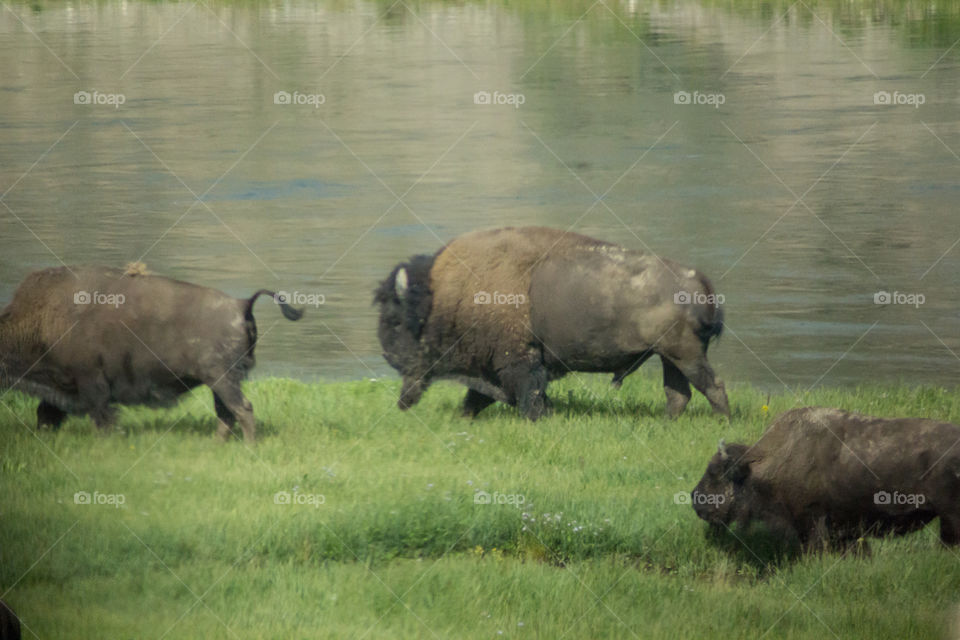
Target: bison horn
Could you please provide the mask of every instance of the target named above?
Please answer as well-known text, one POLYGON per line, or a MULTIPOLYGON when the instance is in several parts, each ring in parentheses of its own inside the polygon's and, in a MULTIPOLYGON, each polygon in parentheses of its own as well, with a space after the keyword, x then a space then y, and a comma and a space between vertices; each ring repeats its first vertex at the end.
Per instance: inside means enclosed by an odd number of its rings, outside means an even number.
POLYGON ((396 274, 395 283, 395 289, 397 296, 402 300, 406 295, 408 287, 408 276, 405 269, 401 268, 396 274))
POLYGON ((721 438, 718 445, 718 451, 720 455, 722 460, 726 460, 728 457, 728 452, 727 454, 725 439, 721 438))

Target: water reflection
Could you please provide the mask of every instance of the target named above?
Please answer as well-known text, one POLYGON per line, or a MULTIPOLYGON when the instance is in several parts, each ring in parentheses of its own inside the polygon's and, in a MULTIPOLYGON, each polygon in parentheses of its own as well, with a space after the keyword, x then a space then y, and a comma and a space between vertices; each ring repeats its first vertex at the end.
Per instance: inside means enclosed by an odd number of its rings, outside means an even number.
POLYGON ((120 264, 142 257, 152 269, 243 295, 262 286, 324 294, 325 304, 295 326, 261 308, 260 375, 283 373, 309 378, 350 378, 389 373, 376 345, 371 290, 399 259, 435 249, 453 236, 475 228, 511 224, 552 224, 658 252, 704 269, 727 297, 729 332, 710 357, 727 381, 747 380, 769 386, 889 380, 957 384, 960 346, 957 328, 957 200, 960 141, 957 113, 960 3, 824 3, 813 8, 785 2, 655 3, 330 3, 230 2, 203 4, 108 2, 14 4, 0 15, 0 53, 6 70, 0 88, 0 219, 0 301, 29 270, 63 261, 120 264), (923 306, 873 304, 877 291, 923 292, 923 306), (73 103, 77 91, 124 95, 123 105, 73 103), (480 91, 523 96, 522 106, 474 104, 480 91), (922 106, 874 104, 875 93, 925 96, 922 106), (274 104, 277 91, 323 96, 323 104, 274 104), (675 103, 676 93, 724 96, 722 105, 675 103))

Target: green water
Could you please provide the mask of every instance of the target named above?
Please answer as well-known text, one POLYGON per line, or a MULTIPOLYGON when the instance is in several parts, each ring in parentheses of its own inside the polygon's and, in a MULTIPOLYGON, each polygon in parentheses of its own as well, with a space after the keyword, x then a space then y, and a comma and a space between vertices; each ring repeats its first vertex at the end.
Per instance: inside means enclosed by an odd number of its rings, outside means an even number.
POLYGON ((258 373, 341 379, 389 375, 376 340, 372 289, 396 262, 474 228, 514 224, 551 224, 660 253, 706 271, 726 298, 728 331, 710 357, 722 378, 772 388, 898 380, 955 385, 960 379, 958 316, 960 125, 960 3, 616 2, 513 3, 295 2, 16 2, 0 7, 0 302, 31 269, 60 263, 145 261, 152 270, 245 295, 262 286, 324 296, 324 303, 298 324, 287 323, 265 302, 257 308, 261 331, 258 373), (873 303, 879 290, 905 295, 923 295, 923 305, 873 303), (891 104, 875 104, 876 92, 889 92, 891 104))

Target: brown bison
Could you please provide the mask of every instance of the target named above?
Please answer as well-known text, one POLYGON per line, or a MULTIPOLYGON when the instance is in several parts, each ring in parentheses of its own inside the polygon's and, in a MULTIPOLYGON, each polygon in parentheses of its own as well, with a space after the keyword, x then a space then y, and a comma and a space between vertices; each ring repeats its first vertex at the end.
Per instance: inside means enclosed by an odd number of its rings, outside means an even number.
POLYGON ((690 498, 698 516, 717 527, 735 524, 744 529, 759 521, 775 538, 807 549, 848 547, 866 535, 904 534, 921 528, 937 516, 940 520, 940 539, 946 545, 960 544, 960 426, 923 419, 884 419, 824 408, 794 409, 778 417, 755 445, 721 444, 690 498))
POLYGON ((690 382, 705 395, 715 410, 729 416, 728 397, 705 357, 709 340, 721 334, 723 314, 709 280, 702 273, 665 259, 573 233, 540 227, 483 230, 457 237, 433 256, 416 256, 396 266, 376 291, 374 302, 381 307, 378 334, 386 359, 404 378, 398 406, 403 410, 416 403, 434 379, 450 378, 470 388, 463 404, 464 415, 473 416, 496 400, 517 406, 524 416, 536 420, 547 410, 546 383, 572 371, 613 373, 615 386, 656 353, 662 359, 668 414, 680 415, 691 397, 690 382))
MULTIPOLYGON (((155 275, 144 275, 143 270, 123 270, 98 266, 76 266, 45 269, 30 274, 17 289, 10 304, 0 312, 0 389, 14 388, 39 397, 38 426, 58 427, 67 414, 90 414, 100 428, 110 426, 113 416, 112 404, 139 404, 159 406, 170 404, 181 394, 203 383, 213 390, 219 435, 226 438, 238 420, 247 441, 255 440, 253 408, 241 391, 241 382, 255 363, 253 351, 258 334, 251 307, 260 295, 274 293, 262 289, 247 299, 236 299, 216 290, 155 275)), ((284 317, 297 321, 303 313, 278 300, 284 317)))

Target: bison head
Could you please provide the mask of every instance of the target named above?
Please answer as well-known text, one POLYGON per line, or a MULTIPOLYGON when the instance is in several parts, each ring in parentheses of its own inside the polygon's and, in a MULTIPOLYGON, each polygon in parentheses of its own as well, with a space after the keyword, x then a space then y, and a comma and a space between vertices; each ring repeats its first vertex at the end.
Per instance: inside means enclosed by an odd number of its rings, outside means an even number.
POLYGON ((737 500, 741 497, 743 488, 751 473, 748 455, 750 448, 742 444, 726 444, 721 439, 717 452, 710 461, 704 475, 691 494, 691 502, 698 516, 711 524, 729 524, 734 518, 736 509, 745 505, 737 505, 737 500))
POLYGON ((380 309, 378 336, 387 362, 403 376, 403 388, 399 403, 400 409, 406 409, 418 401, 427 384, 426 379, 432 364, 429 354, 429 347, 423 338, 424 329, 429 318, 432 302, 432 293, 430 287, 430 273, 434 260, 433 256, 417 255, 408 262, 397 265, 375 291, 374 302, 380 309))

